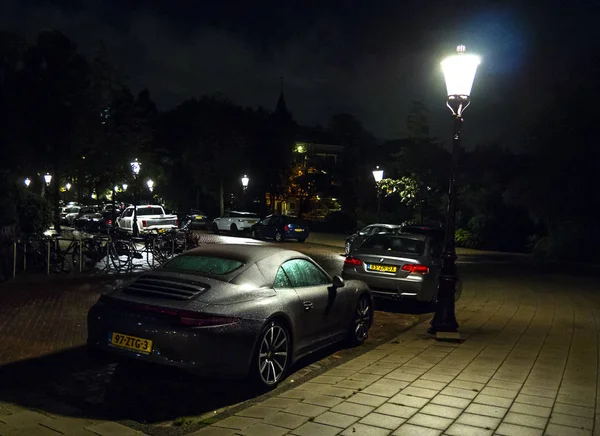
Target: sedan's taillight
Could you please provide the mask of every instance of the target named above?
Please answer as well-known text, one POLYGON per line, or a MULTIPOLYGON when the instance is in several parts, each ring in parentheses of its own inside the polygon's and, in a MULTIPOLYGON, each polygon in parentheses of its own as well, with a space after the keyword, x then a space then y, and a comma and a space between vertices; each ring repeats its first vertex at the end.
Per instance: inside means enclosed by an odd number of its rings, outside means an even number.
POLYGON ((404 264, 401 269, 404 271, 407 271, 411 273, 426 274, 430 273, 429 272, 429 268, 427 266, 418 264, 404 264))
POLYGON ((363 262, 360 260, 355 258, 349 257, 344 260, 344 264, 346 265, 353 266, 358 266, 362 265, 363 262))
POLYGON ((289 225, 285 225, 284 227, 284 231, 286 231, 286 232, 290 230, 290 229, 289 225))
POLYGON ((178 315, 180 323, 187 326, 203 327, 214 326, 221 326, 233 324, 239 321, 237 318, 216 316, 203 314, 192 312, 180 311, 178 315))

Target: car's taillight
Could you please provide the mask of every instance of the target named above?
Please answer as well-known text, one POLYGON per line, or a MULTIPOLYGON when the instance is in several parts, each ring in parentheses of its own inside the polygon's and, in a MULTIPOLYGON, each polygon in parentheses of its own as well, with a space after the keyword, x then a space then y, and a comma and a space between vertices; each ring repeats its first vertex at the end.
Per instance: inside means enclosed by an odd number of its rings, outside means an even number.
POLYGON ((184 325, 189 326, 201 327, 216 326, 220 326, 232 324, 236 323, 238 320, 237 318, 216 316, 201 314, 193 312, 189 312, 181 311, 178 316, 179 316, 179 322, 184 325))
POLYGON ((363 262, 360 260, 355 258, 349 257, 350 258, 346 258, 344 262, 345 265, 354 266, 358 266, 362 265, 363 262))
POLYGON ((404 264, 401 269, 404 271, 407 271, 411 273, 426 274, 430 273, 429 272, 429 268, 427 266, 418 264, 404 264))
POLYGON ((175 224, 176 227, 179 227, 179 221, 180 220, 176 219, 175 224))
POLYGON ((285 225, 284 227, 284 231, 286 231, 286 232, 290 230, 288 229, 290 229, 288 225, 285 225))
POLYGON ((146 227, 147 226, 147 222, 146 220, 142 220, 142 227, 146 227))
POLYGON ((112 225, 112 220, 110 219, 108 219, 106 223, 108 225, 112 225))

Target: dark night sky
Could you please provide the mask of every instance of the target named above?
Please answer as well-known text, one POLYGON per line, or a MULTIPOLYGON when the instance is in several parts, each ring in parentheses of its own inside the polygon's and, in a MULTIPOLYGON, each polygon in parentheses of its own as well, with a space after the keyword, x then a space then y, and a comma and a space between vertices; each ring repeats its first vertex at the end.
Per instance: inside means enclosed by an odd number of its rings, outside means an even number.
POLYGON ((237 103, 273 109, 279 92, 279 76, 284 76, 287 103, 296 120, 304 124, 326 123, 329 116, 339 112, 351 112, 381 139, 403 135, 405 116, 412 100, 422 100, 430 109, 433 134, 445 137, 451 128, 445 103, 445 89, 438 62, 460 43, 483 58, 473 91, 473 103, 466 114, 467 146, 497 140, 518 149, 520 140, 519 129, 548 95, 548 90, 571 74, 572 60, 587 56, 598 48, 597 1, 524 0, 520 1, 419 1, 388 0, 302 1, 271 0, 259 1, 194 0, 136 1, 132 0, 76 1, 4 0, 0 6, 0 27, 34 38, 39 30, 54 27, 68 34, 86 54, 92 53, 101 39, 126 73, 134 91, 148 86, 160 109, 169 109, 187 97, 220 91, 237 103))

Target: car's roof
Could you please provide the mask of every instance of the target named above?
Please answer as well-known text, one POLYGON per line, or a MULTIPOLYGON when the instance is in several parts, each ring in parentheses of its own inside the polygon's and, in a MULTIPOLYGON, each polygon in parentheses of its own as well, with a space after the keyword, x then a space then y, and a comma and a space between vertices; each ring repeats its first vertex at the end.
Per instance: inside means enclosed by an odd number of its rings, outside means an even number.
POLYGON ((368 226, 381 226, 389 228, 398 228, 402 226, 397 224, 378 223, 373 223, 375 224, 371 224, 368 226))
POLYGON ((253 212, 241 211, 231 210, 233 211, 229 211, 229 213, 245 214, 252 215, 257 215, 257 214, 253 212))
POLYGON ((289 250, 271 246, 254 244, 209 244, 185 252, 182 256, 204 256, 217 257, 236 260, 244 263, 244 267, 229 274, 218 278, 236 284, 250 282, 255 284, 260 287, 272 287, 278 269, 280 265, 288 260, 298 258, 311 260, 308 256, 293 250, 289 250))

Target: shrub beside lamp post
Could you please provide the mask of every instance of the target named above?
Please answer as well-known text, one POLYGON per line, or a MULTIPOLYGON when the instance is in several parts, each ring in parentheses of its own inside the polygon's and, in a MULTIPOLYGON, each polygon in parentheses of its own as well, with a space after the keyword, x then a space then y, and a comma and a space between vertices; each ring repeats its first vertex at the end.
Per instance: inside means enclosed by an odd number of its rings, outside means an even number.
POLYGON ((446 231, 443 252, 443 260, 442 269, 439 281, 436 310, 428 333, 436 335, 436 339, 459 340, 458 325, 455 314, 455 302, 456 286, 458 279, 456 265, 455 234, 456 222, 456 181, 461 132, 464 110, 470 105, 470 96, 477 68, 480 63, 480 59, 477 55, 466 54, 466 47, 460 44, 457 48, 457 53, 445 59, 441 64, 445 79, 447 91, 447 106, 451 110, 454 121, 454 128, 452 144, 452 169, 449 183, 448 202, 446 221, 446 231))

